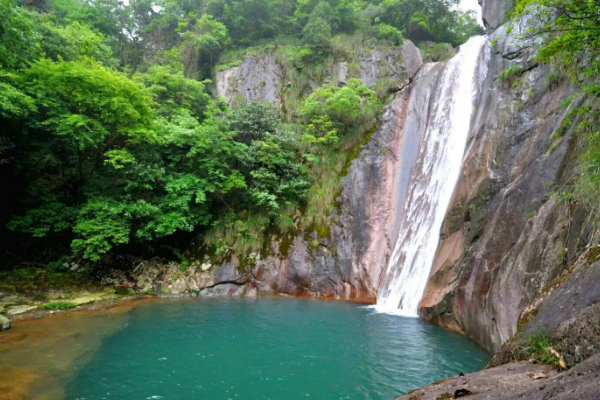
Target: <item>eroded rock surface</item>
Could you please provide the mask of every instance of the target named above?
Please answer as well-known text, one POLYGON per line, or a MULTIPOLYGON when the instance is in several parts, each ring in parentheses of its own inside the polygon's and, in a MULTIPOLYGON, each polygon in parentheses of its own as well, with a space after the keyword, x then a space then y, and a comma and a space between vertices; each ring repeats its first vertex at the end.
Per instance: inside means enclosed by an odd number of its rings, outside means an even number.
POLYGON ((492 31, 500 26, 510 18, 510 14, 514 8, 515 4, 515 0, 478 0, 479 5, 482 7, 482 21, 487 31, 492 31))
POLYGON ((400 48, 383 50, 375 48, 368 54, 363 53, 360 58, 360 78, 368 87, 373 88, 380 81, 384 80, 390 82, 392 87, 400 87, 406 84, 408 78, 415 76, 422 64, 422 60, 420 52, 416 46, 411 42, 407 40, 400 48))

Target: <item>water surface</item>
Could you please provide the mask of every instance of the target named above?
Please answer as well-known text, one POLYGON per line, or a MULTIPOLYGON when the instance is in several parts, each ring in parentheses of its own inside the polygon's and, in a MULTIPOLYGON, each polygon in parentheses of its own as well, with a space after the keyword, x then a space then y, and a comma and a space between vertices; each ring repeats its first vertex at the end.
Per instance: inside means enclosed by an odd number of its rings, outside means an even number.
POLYGON ((416 319, 380 314, 352 303, 330 302, 306 299, 183 299, 143 303, 130 311, 127 322, 120 330, 106 337, 92 359, 79 365, 66 388, 66 398, 83 400, 108 399, 201 399, 208 400, 241 399, 253 400, 264 399, 292 400, 299 399, 386 399, 447 376, 480 369, 488 359, 488 354, 467 339, 416 319))

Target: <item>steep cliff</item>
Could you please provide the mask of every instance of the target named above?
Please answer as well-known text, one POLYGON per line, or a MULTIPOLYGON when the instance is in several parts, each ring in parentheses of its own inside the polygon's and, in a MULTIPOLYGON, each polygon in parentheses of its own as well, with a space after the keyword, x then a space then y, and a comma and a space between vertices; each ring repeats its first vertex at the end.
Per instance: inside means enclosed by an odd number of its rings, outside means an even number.
MULTIPOLYGON (((323 83, 343 84, 347 78, 359 75, 372 88, 385 80, 388 90, 395 91, 380 117, 375 131, 358 144, 341 180, 336 207, 328 217, 329 228, 318 227, 306 230, 297 225, 287 232, 273 231, 267 233, 266 248, 260 254, 254 253, 244 261, 234 256, 225 261, 216 261, 207 256, 203 263, 194 264, 183 271, 176 267, 144 263, 131 273, 132 288, 139 292, 152 291, 166 294, 195 293, 202 295, 255 295, 259 292, 346 299, 374 303, 380 276, 387 263, 397 235, 397 223, 400 198, 406 191, 406 177, 398 174, 399 170, 410 170, 410 153, 416 150, 416 126, 403 127, 409 105, 410 82, 422 65, 421 52, 408 40, 399 48, 361 50, 354 64, 361 67, 350 72, 348 62, 339 60, 332 63, 323 83)), ((215 90, 232 104, 242 96, 246 100, 266 100, 281 105, 288 88, 285 78, 291 74, 279 61, 276 50, 246 56, 240 65, 217 73, 215 90)), ((124 276, 116 276, 115 283, 123 282, 124 276)), ((423 106, 418 102, 413 102, 412 108, 423 106)))
MULTIPOLYGON (((510 29, 504 25, 494 31, 488 39, 491 51, 483 92, 475 115, 463 164, 463 170, 442 230, 442 238, 420 308, 420 314, 426 319, 466 334, 491 351, 496 351, 532 318, 519 319, 526 307, 542 294, 576 261, 587 245, 595 242, 591 235, 595 230, 593 215, 586 214, 582 206, 566 201, 558 194, 571 183, 576 172, 576 158, 583 141, 572 131, 577 122, 568 112, 586 101, 560 72, 534 61, 537 43, 533 39, 525 40, 520 38, 527 22, 524 18, 510 29)), ((563 309, 572 301, 566 295, 549 307, 554 310, 563 309)), ((560 318, 555 315, 554 326, 546 326, 545 331, 551 331, 570 317, 566 315, 560 318)), ((594 301, 588 299, 576 310, 570 315, 575 315, 594 301)), ((598 290, 590 289, 589 297, 596 298, 598 290)))

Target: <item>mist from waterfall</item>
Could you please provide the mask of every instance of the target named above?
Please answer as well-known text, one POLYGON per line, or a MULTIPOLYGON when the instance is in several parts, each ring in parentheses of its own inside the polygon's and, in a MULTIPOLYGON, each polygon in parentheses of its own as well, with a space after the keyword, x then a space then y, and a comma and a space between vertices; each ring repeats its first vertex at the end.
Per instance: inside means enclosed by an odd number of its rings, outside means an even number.
POLYGON ((433 69, 425 68, 420 72, 411 95, 409 109, 414 110, 416 105, 423 109, 418 111, 422 117, 409 112, 405 125, 411 123, 417 127, 416 133, 421 136, 416 158, 411 170, 406 195, 402 206, 398 237, 384 277, 381 281, 375 310, 407 316, 417 316, 418 306, 425 289, 439 241, 441 227, 459 176, 478 90, 477 77, 481 72, 479 62, 486 37, 473 37, 459 49, 458 53, 438 72, 437 81, 433 84, 428 102, 418 98, 423 89, 418 86, 427 84, 423 75, 433 69))

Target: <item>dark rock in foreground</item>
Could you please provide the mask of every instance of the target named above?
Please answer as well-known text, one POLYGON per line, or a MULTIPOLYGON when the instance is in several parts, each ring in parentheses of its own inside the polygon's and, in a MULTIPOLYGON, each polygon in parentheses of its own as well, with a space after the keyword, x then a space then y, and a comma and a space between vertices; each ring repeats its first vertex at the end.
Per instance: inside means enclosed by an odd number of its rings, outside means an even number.
POLYGON ((575 367, 563 373, 559 373, 551 366, 523 362, 517 363, 512 363, 459 377, 450 378, 413 391, 397 398, 394 400, 432 400, 455 399, 455 393, 463 389, 473 393, 464 397, 470 399, 503 400, 523 399, 530 400, 596 400, 600 398, 600 353, 579 364, 575 367))

